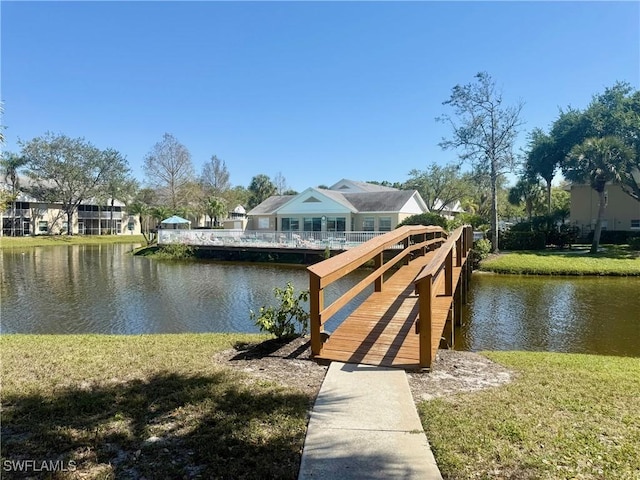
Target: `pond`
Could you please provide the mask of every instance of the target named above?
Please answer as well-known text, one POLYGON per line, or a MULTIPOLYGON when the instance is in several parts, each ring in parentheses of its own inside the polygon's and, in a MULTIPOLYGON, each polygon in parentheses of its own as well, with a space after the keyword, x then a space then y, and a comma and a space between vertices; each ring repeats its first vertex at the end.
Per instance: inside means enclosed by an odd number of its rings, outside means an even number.
POLYGON ((640 357, 640 277, 560 277, 538 276, 500 275, 474 272, 468 302, 464 310, 463 320, 464 324, 456 333, 456 350, 522 350, 604 354, 640 357))
MULTIPOLYGON (((308 274, 305 268, 296 266, 204 262, 166 262, 128 255, 133 245, 90 245, 84 246, 50 247, 0 251, 0 333, 70 334, 75 333, 125 334, 195 332, 258 332, 249 317, 249 312, 274 303, 273 287, 284 287, 289 281, 298 289, 308 289, 308 274)), ((506 276, 474 273, 469 300, 464 312, 464 325, 456 333, 456 348, 463 350, 535 350, 640 356, 640 278, 597 278, 506 276)), ((367 274, 357 271, 328 290, 326 297, 329 303, 367 274)), ((327 329, 331 330, 372 290, 368 290, 328 323, 327 329)))
MULTIPOLYGON (((308 289, 309 277, 305 267, 262 264, 240 264, 205 262, 167 262, 129 255, 134 245, 78 245, 34 248, 23 251, 3 250, 0 256, 1 333, 67 334, 78 333, 123 334, 196 332, 259 332, 249 317, 250 310, 258 311, 261 306, 275 304, 274 287, 284 288, 289 281, 297 290, 308 289)), ((327 291, 327 300, 332 301, 363 276, 365 272, 357 272, 327 291)), ((335 321, 340 321, 350 310, 346 310, 335 321)))

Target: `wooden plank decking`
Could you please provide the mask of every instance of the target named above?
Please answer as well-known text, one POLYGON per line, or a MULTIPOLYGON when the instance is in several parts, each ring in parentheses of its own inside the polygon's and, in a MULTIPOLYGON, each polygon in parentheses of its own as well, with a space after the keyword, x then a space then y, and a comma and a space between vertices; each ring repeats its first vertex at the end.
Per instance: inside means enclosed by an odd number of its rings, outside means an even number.
MULTIPOLYGON (((417 369, 420 365, 419 339, 417 324, 419 307, 418 298, 413 281, 420 271, 434 256, 436 252, 430 252, 425 255, 400 268, 391 278, 385 281, 382 292, 375 292, 362 303, 349 317, 345 319, 324 344, 321 353, 314 358, 320 360, 328 360, 412 369, 417 369)), ((434 358, 439 345, 450 309, 452 297, 444 295, 444 275, 440 275, 439 280, 434 284, 435 292, 433 305, 431 345, 434 358)), ((457 285, 462 268, 453 266, 453 286, 457 285)))

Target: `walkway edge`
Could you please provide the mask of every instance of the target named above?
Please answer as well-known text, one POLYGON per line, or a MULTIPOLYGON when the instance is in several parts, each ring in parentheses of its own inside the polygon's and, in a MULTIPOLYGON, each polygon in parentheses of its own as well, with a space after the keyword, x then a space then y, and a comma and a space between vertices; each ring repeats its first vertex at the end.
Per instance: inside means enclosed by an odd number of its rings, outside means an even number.
POLYGON ((401 479, 443 480, 436 464, 417 412, 411 393, 405 371, 400 369, 332 362, 328 369, 310 416, 298 478, 299 480, 320 479, 401 479))

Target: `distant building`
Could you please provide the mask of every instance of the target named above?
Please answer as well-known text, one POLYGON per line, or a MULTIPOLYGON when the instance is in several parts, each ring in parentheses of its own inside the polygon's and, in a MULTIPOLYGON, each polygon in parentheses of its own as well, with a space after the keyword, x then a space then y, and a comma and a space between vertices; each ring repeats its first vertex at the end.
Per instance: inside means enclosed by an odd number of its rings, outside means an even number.
MULTIPOLYGON (((66 215, 62 208, 62 203, 54 202, 45 202, 20 192, 15 203, 11 203, 5 211, 0 213, 2 228, 2 235, 15 236, 58 234, 68 233, 69 228, 66 215)), ((118 234, 140 234, 140 225, 137 217, 126 214, 125 203, 115 200, 112 208, 110 199, 103 203, 92 199, 81 203, 73 217, 72 233, 96 235, 113 233, 118 234)), ((7 184, 0 184, 0 188, 11 189, 7 184)))
POLYGON ((400 190, 373 184, 342 179, 328 189, 311 187, 296 195, 272 196, 248 212, 247 230, 323 232, 375 231, 379 232, 390 231, 407 217, 428 212, 427 206, 417 191, 400 190))
MULTIPOLYGON (((605 230, 628 231, 640 231, 640 202, 636 200, 624 192, 619 184, 607 184, 605 190, 606 208, 602 226, 605 230)), ((588 185, 571 185, 570 190, 571 197, 570 212, 570 223, 580 228, 582 234, 586 234, 593 230, 598 216, 599 202, 598 193, 588 185)))

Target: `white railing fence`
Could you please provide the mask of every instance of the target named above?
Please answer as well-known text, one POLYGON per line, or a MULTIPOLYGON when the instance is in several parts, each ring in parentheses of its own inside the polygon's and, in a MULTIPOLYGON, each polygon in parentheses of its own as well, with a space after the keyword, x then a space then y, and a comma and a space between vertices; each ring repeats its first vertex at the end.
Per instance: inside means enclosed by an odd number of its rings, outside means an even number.
POLYGON ((323 250, 327 248, 339 250, 345 250, 361 244, 375 237, 382 235, 387 232, 288 232, 204 229, 189 230, 185 229, 158 229, 158 245, 177 244, 183 244, 195 246, 220 246, 266 248, 294 248, 323 250))

